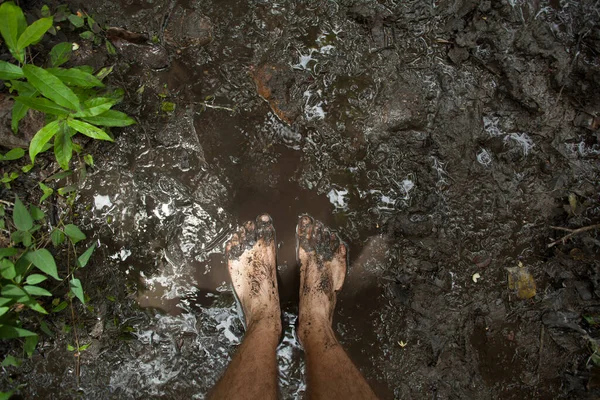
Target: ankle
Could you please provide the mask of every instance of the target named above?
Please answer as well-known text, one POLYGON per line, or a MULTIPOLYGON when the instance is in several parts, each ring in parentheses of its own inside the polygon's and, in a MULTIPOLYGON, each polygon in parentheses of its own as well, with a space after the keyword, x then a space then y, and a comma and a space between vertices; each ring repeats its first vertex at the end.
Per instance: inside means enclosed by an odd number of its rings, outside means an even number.
POLYGON ((323 342, 327 342, 336 341, 331 322, 329 319, 323 316, 306 316, 300 315, 297 333, 301 343, 305 349, 312 346, 314 344, 322 345, 323 342))
POLYGON ((247 333, 258 333, 266 339, 273 338, 278 342, 282 331, 281 319, 279 315, 273 315, 266 315, 258 317, 253 318, 247 321, 247 333))

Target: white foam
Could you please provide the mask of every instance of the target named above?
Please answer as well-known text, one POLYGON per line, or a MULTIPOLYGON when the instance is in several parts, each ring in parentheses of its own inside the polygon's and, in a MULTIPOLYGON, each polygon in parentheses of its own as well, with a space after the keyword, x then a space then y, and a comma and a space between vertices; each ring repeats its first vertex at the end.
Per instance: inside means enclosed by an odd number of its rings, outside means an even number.
POLYGON ((336 189, 331 189, 327 195, 331 204, 335 207, 336 211, 338 209, 346 210, 348 207, 349 199, 347 196, 349 191, 345 189, 340 190, 336 189))
POLYGON ((95 195, 94 198, 94 205, 96 210, 101 210, 105 207, 109 208, 113 205, 108 195, 95 195))

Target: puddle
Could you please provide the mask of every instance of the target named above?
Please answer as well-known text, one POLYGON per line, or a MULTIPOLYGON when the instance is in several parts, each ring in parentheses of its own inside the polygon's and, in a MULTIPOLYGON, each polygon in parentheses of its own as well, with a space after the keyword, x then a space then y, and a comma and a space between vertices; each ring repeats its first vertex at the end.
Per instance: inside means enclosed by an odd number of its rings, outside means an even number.
MULTIPOLYGON (((431 398, 518 397, 518 393, 559 393, 566 398, 585 389, 585 373, 562 384, 568 366, 585 365, 586 349, 563 346, 547 347, 549 356, 569 352, 546 369, 538 367, 541 313, 570 288, 572 277, 548 276, 548 226, 570 222, 578 226, 597 218, 594 152, 599 146, 589 127, 574 126, 567 116, 578 114, 573 100, 595 111, 594 95, 555 74, 560 84, 549 83, 548 71, 574 64, 573 34, 555 28, 576 15, 591 15, 554 1, 535 11, 535 2, 459 2, 455 4, 380 1, 340 2, 189 1, 122 1, 118 3, 100 2, 88 6, 113 24, 159 36, 169 55, 167 68, 156 71, 134 61, 117 65, 113 78, 128 89, 125 110, 140 119, 140 124, 117 132, 115 145, 102 147, 80 193, 82 226, 100 243, 89 274, 94 311, 82 311, 82 337, 95 344, 83 356, 79 386, 59 347, 41 346, 46 361, 34 365, 30 375, 61 393, 76 393, 92 398, 203 398, 222 373, 244 334, 230 290, 223 253, 224 244, 237 225, 266 211, 273 217, 277 234, 278 266, 285 335, 278 349, 282 398, 301 398, 306 389, 302 351, 294 336, 299 281, 295 252, 295 227, 298 216, 306 212, 337 230, 350 247, 350 267, 333 321, 340 340, 381 398, 431 398), (174 14, 209 18, 210 44, 184 46, 162 29, 174 14), (506 289, 506 267, 526 263, 539 287, 534 303, 522 303, 506 289), (273 69, 267 102, 258 95, 252 71, 273 69), (561 207, 571 191, 588 203, 580 214, 567 217, 561 207), (163 102, 176 104, 172 112, 163 112, 163 102)), ((575 66, 593 75, 593 56, 586 53, 575 66)), ((573 294, 560 306, 581 310, 585 303, 573 294)), ((32 383, 26 393, 42 395, 48 389, 32 383)))

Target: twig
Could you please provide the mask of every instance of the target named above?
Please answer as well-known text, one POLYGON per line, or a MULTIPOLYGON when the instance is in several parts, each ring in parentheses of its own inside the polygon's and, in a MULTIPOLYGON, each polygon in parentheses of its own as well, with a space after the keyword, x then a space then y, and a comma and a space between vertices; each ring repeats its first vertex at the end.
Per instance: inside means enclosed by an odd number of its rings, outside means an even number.
POLYGON ((562 227, 552 226, 550 227, 553 229, 569 232, 570 233, 555 241, 547 245, 547 247, 550 248, 562 242, 563 243, 568 239, 580 233, 585 232, 591 230, 600 229, 600 224, 592 225, 583 227, 576 229, 571 229, 562 227))
POLYGON ((202 102, 197 102, 193 104, 198 104, 208 108, 224 110, 232 112, 236 112, 235 108, 226 107, 224 106, 214 105, 210 103, 202 102))

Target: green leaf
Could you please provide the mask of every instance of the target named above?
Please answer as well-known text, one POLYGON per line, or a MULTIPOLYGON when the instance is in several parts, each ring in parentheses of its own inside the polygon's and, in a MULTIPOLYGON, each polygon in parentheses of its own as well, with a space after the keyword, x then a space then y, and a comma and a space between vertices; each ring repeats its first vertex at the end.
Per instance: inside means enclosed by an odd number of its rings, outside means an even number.
POLYGON ((86 239, 86 235, 76 226, 72 224, 67 224, 64 229, 64 233, 70 238, 73 243, 74 244, 75 244, 80 241, 86 239))
POLYGON ((44 17, 49 17, 51 15, 50 10, 48 6, 49 5, 43 5, 41 9, 41 15, 44 17))
POLYGON ((13 80, 12 79, 10 83, 12 91, 16 90, 20 95, 29 96, 31 97, 39 93, 38 92, 37 89, 27 82, 25 81, 13 80))
POLYGON ((54 333, 52 332, 48 326, 45 321, 41 321, 40 324, 40 329, 46 334, 51 337, 54 337, 54 333))
POLYGON ((41 18, 29 25, 21 35, 18 40, 17 45, 17 49, 20 50, 24 49, 31 44, 39 42, 51 26, 52 28, 53 21, 53 17, 47 17, 45 18, 41 18))
POLYGON ((63 42, 54 46, 51 50, 49 54, 50 58, 50 67, 58 67, 63 64, 69 61, 72 55, 73 50, 72 49, 72 44, 69 42, 63 42))
POLYGON ((5 61, 0 61, 0 80, 6 80, 19 79, 24 77, 22 69, 16 65, 9 63, 5 61))
POLYGON ((84 19, 75 14, 72 14, 68 16, 68 20, 77 28, 81 28, 84 24, 84 19))
POLYGON ((55 137, 54 144, 54 151, 56 159, 63 170, 68 170, 70 161, 72 157, 72 153, 73 149, 71 137, 68 130, 63 126, 55 137))
POLYGON ((15 148, 6 153, 3 157, 4 162, 5 161, 10 161, 19 159, 23 157, 25 153, 24 149, 19 148, 15 148))
POLYGON ((76 350, 74 346, 70 344, 67 344, 67 350, 70 351, 74 351, 76 350))
POLYGON ((47 249, 39 249, 32 252, 25 253, 25 258, 43 272, 57 280, 61 280, 58 276, 56 264, 52 255, 47 249))
POLYGON ((48 114, 61 116, 62 115, 68 115, 71 111, 58 105, 52 101, 42 97, 38 97, 36 98, 24 96, 15 97, 15 101, 24 105, 28 107, 48 114))
MULTIPOLYGON (((114 141, 106 132, 99 128, 88 123, 79 120, 69 119, 68 118, 67 122, 70 127, 83 134, 94 139, 110 141, 114 141)), ((93 118, 98 118, 96 117, 90 117, 93 118)))
POLYGON ((30 247, 32 243, 32 236, 30 232, 23 232, 22 242, 25 247, 30 247))
POLYGON ((95 37, 94 33, 90 31, 85 31, 79 34, 80 37, 85 40, 93 40, 95 37))
POLYGON ((0 274, 1 274, 3 278, 10 280, 14 279, 16 276, 16 272, 15 268, 14 263, 7 259, 4 259, 0 260, 0 274))
POLYGON ((18 125, 20 121, 24 118, 27 113, 29 109, 28 107, 21 103, 14 103, 13 106, 12 111, 11 128, 13 132, 13 133, 17 133, 18 129, 18 125))
POLYGON ((22 63, 24 60, 24 51, 18 51, 17 45, 18 39, 26 28, 27 24, 25 17, 20 7, 16 6, 13 1, 5 2, 0 6, 0 27, 0 32, 9 50, 14 57, 22 63))
POLYGON ((65 301, 60 302, 57 306, 52 309, 52 312, 59 312, 65 309, 68 305, 69 304, 65 301))
POLYGON ((85 304, 85 300, 81 283, 79 279, 74 278, 69 282, 70 284, 70 288, 72 293, 84 304, 85 304))
POLYGON ((114 127, 122 127, 131 125, 136 123, 136 121, 122 112, 114 110, 110 110, 99 115, 91 117, 82 118, 86 121, 92 124, 101 126, 114 127))
POLYGON ((89 248, 78 258, 78 263, 77 261, 78 266, 82 268, 86 266, 96 246, 96 244, 94 244, 89 248))
POLYGON ((13 221, 18 230, 22 231, 26 231, 30 230, 33 226, 33 220, 30 215, 27 209, 18 197, 16 197, 15 202, 13 213, 13 221))
POLYGON ((63 243, 64 243, 65 239, 65 235, 62 231, 58 229, 54 229, 51 234, 51 240, 54 246, 57 247, 63 243))
POLYGON ((60 79, 51 73, 43 69, 30 64, 28 64, 23 67, 23 72, 29 83, 30 83, 44 96, 52 100, 59 105, 74 110, 80 110, 80 105, 79 100, 73 91, 64 84, 62 83, 60 79))
POLYGON ((47 278, 45 275, 37 274, 32 274, 28 276, 26 280, 26 283, 30 285, 35 285, 44 281, 48 279, 47 278))
POLYGON ((21 365, 20 360, 11 355, 7 355, 5 359, 3 361, 1 365, 4 367, 10 366, 14 366, 17 367, 21 365))
POLYGON ((23 288, 29 295, 34 296, 52 296, 52 294, 48 291, 47 290, 37 286, 29 285, 25 285, 23 288))
POLYGON ((106 49, 108 54, 111 55, 116 55, 117 53, 115 46, 107 40, 105 42, 106 49))
POLYGON ((12 326, 4 325, 0 325, 0 338, 7 339, 11 339, 15 338, 24 337, 37 336, 37 334, 28 330, 12 326))
POLYGON ((23 348, 26 354, 30 357, 32 356, 34 352, 38 342, 38 336, 37 334, 34 336, 28 336, 25 340, 23 348))
POLYGON ((39 186, 42 190, 43 191, 43 195, 40 200, 40 204, 46 199, 53 194, 53 189, 41 182, 39 182, 39 186))
POLYGON ((73 115, 75 117, 91 117, 99 115, 104 113, 110 109, 113 105, 117 103, 117 99, 109 98, 99 97, 97 98, 93 98, 84 102, 82 111, 80 111, 73 115))
MULTIPOLYGON (((104 67, 97 72, 99 73, 96 73, 96 77, 101 80, 102 80, 112 72, 114 68, 114 65, 109 67, 104 67)), ((108 41, 106 41, 107 45, 107 47, 110 42, 108 41)), ((109 54, 111 54, 110 52, 109 50, 109 54)), ((113 54, 116 54, 116 50, 115 53, 113 54)))
POLYGON ((58 78, 63 82, 69 85, 74 86, 85 88, 100 87, 104 87, 104 84, 97 78, 93 75, 87 72, 77 68, 64 69, 62 68, 50 68, 46 70, 58 78))
POLYGON ((34 205, 31 205, 30 208, 30 214, 35 221, 39 221, 45 218, 45 213, 39 208, 34 205))
POLYGON ((0 316, 1 316, 7 313, 10 309, 10 307, 0 307, 0 316))
POLYGON ((0 297, 0 306, 7 306, 14 302, 14 298, 6 298, 0 297))
POLYGON ((12 284, 8 284, 3 287, 1 291, 2 295, 2 296, 15 298, 16 297, 21 298, 19 297, 27 296, 27 293, 23 291, 24 290, 17 286, 12 284))
POLYGON ((30 297, 25 297, 27 298, 20 299, 22 303, 26 305, 31 309, 39 313, 47 315, 49 313, 36 301, 30 297))
POLYGON ((88 65, 79 65, 79 66, 72 67, 74 68, 83 71, 90 74, 93 74, 94 70, 94 69, 92 66, 88 65))
POLYGON ((59 132, 61 127, 60 125, 65 123, 62 121, 58 121, 56 120, 49 123, 37 132, 33 139, 31 140, 29 148, 29 154, 33 165, 36 155, 43 151, 44 146, 55 134, 59 132))
POLYGON ((47 180, 60 180, 67 177, 72 175, 74 173, 71 171, 62 171, 47 178, 47 180))
POLYGON ((84 157, 84 161, 88 166, 93 167, 94 167, 94 160, 92 155, 90 154, 86 154, 84 157))
POLYGON ((10 257, 15 255, 18 254, 19 250, 14 248, 3 248, 1 249, 0 250, 0 259, 6 257, 10 257))
POLYGON ((14 389, 7 392, 0 392, 0 400, 9 400, 12 396, 15 393, 16 389, 14 389))

